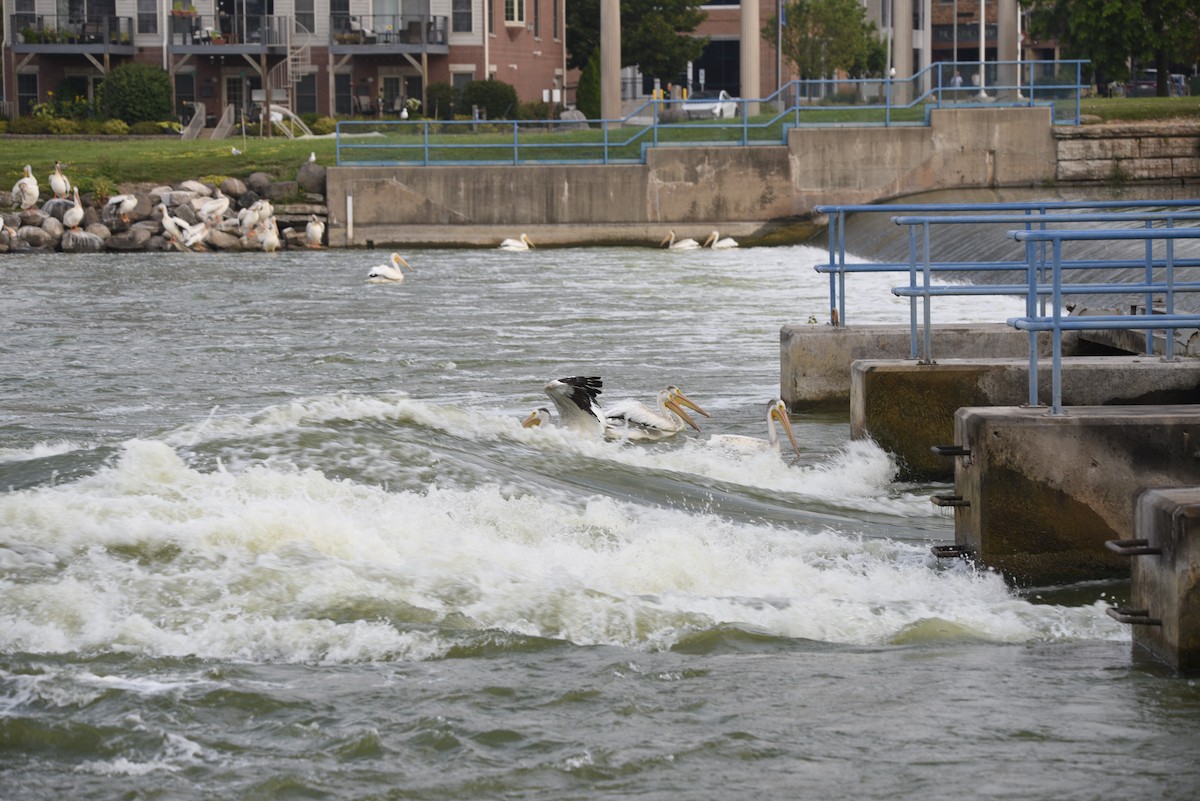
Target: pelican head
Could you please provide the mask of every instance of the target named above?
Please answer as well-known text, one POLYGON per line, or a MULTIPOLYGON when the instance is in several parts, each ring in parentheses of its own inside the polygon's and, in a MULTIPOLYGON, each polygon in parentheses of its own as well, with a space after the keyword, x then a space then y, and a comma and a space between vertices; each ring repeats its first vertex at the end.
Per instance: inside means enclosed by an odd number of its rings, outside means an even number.
POLYGON ((390 261, 393 266, 399 269, 401 265, 411 270, 415 269, 397 252, 393 252, 390 257, 390 261))
POLYGON ((775 398, 767 404, 767 418, 769 438, 773 445, 779 445, 773 422, 777 421, 783 429, 798 459, 801 455, 801 452, 796 441, 789 418, 786 405, 781 399, 775 398))
POLYGON ((686 407, 708 418, 710 414, 689 398, 674 384, 659 393, 660 404, 674 413, 695 430, 700 431, 699 427, 683 407, 686 407))
POLYGON ((660 243, 660 247, 669 247, 673 242, 675 237, 675 233, 672 229, 665 238, 663 238, 660 243))
POLYGON ((520 241, 530 248, 535 248, 534 244, 529 238, 526 233, 521 233, 519 237, 519 241, 520 241))
POLYGON ((544 425, 549 425, 551 418, 550 411, 545 407, 539 407, 522 420, 521 424, 523 428, 529 428, 540 427, 544 425))

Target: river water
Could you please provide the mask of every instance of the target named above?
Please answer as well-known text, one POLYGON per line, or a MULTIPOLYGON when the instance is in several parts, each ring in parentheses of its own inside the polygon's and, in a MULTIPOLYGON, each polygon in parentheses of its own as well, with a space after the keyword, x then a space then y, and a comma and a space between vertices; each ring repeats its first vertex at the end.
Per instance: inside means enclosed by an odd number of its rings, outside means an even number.
MULTIPOLYGON (((1121 583, 1014 591, 999 576, 931 558, 928 546, 953 539, 952 521, 928 501, 945 486, 897 484, 893 459, 871 443, 849 441, 848 413, 793 415, 803 457, 733 451, 708 441, 713 434, 765 435, 764 406, 779 391, 779 326, 827 317, 827 281, 810 269, 825 253, 801 246, 674 254, 649 248, 405 252, 415 269, 403 285, 369 285, 362 279, 386 252, 4 257, 0 264, 0 797, 7 799, 734 799, 1193 798, 1200 783, 1200 687, 1141 655, 1103 609, 1128 591, 1121 583), (674 383, 712 414, 695 431, 656 445, 590 441, 560 430, 522 430, 519 418, 545 404, 544 382, 572 374, 602 375, 605 400, 644 398, 674 383)), ((856 276, 854 322, 902 322, 908 306, 887 292, 895 277, 856 276)), ((1016 307, 969 297, 935 309, 935 322, 1001 320, 1016 307)))

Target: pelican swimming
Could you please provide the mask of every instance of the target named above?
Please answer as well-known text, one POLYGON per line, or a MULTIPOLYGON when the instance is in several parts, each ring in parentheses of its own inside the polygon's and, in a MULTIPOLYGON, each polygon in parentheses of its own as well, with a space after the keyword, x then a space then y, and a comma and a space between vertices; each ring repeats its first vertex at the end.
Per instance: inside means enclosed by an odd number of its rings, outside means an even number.
POLYGON ((80 200, 78 187, 73 187, 74 204, 63 213, 62 221, 65 227, 77 231, 84 217, 84 209, 80 200))
POLYGON ((781 399, 775 398, 768 403, 766 409, 766 423, 768 438, 764 440, 754 437, 735 435, 715 435, 709 438, 709 443, 744 452, 780 451, 780 445, 775 425, 776 421, 783 429, 798 459, 801 454, 791 426, 786 406, 781 399))
POLYGON ((720 238, 718 231, 713 230, 702 246, 712 249, 730 249, 739 247, 738 242, 730 237, 720 238))
POLYGON ((56 198, 66 198, 70 192, 71 188, 71 184, 63 172, 63 165, 61 161, 56 161, 54 171, 49 177, 49 183, 53 193, 56 198))
POLYGON ((604 435, 605 427, 604 416, 597 399, 602 390, 602 379, 598 377, 571 376, 548 382, 544 387, 544 391, 550 397, 558 411, 561 425, 582 434, 599 438, 604 435))
POLYGON ((664 246, 670 250, 686 250, 697 249, 701 246, 696 240, 689 238, 682 239, 677 241, 675 238, 675 233, 672 229, 666 238, 661 241, 659 246, 664 246))
POLYGON ((503 250, 514 251, 525 251, 534 248, 534 245, 525 233, 521 233, 518 239, 504 239, 498 248, 503 250))
POLYGON ((138 202, 136 196, 129 194, 119 194, 109 198, 103 209, 103 218, 111 221, 119 218, 124 224, 129 225, 129 214, 133 212, 138 202))
POLYGON ((690 426, 698 431, 699 427, 683 407, 689 408, 707 417, 708 413, 684 394, 678 387, 672 385, 657 394, 657 409, 652 409, 637 401, 623 401, 612 406, 607 411, 605 436, 611 439, 650 440, 654 441, 675 435, 684 429, 685 425, 690 426))
POLYGON ((373 267, 368 274, 367 281, 371 283, 399 283, 404 281, 405 277, 401 269, 401 265, 411 270, 414 269, 401 257, 399 253, 393 252, 390 257, 390 263, 373 267))
POLYGON ((23 169, 25 175, 17 181, 12 190, 12 203, 18 206, 23 210, 31 208, 36 205, 40 196, 40 189, 34 176, 30 165, 25 165, 23 169))
POLYGON ((530 428, 546 426, 550 425, 552 418, 549 409, 545 407, 539 407, 533 411, 521 421, 522 428, 530 428))
POLYGON ((305 236, 307 246, 311 248, 321 248, 325 230, 325 224, 315 215, 311 215, 310 219, 306 225, 305 236))

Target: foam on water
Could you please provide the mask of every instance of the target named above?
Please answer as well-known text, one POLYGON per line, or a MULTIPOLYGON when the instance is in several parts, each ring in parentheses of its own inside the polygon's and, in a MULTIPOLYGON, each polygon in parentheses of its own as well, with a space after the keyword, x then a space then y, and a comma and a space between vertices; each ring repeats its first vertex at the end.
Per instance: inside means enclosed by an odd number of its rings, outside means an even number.
MULTIPOLYGON (((420 492, 387 490, 292 466, 259 464, 237 471, 199 472, 162 441, 130 441, 115 464, 72 484, 15 492, 0 497, 4 577, 0 584, 0 650, 54 653, 127 653, 259 661, 334 662, 435 658, 446 653, 463 631, 493 630, 587 644, 602 643, 648 648, 668 647, 690 632, 730 624, 784 637, 862 644, 911 639, 921 621, 946 621, 974 637, 1003 642, 1127 635, 1099 609, 1036 606, 1014 597, 997 576, 960 569, 933 569, 924 546, 850 537, 823 529, 793 530, 731 522, 711 515, 661 507, 646 508, 600 496, 573 507, 534 495, 505 492, 493 484, 462 491, 429 486, 420 492)), ((577 447, 637 461, 676 457, 590 441, 577 447)), ((509 436, 565 440, 563 432, 523 434, 510 420, 509 436)), ((829 481, 846 484, 852 469, 829 481)))

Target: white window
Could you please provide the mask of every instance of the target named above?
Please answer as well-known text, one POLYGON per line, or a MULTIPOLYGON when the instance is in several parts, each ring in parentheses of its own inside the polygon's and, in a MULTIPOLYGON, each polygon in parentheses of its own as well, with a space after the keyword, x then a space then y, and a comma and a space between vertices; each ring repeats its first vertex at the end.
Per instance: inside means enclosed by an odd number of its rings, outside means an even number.
POLYGON ((504 0, 505 26, 518 26, 523 27, 525 23, 525 0, 504 0))

